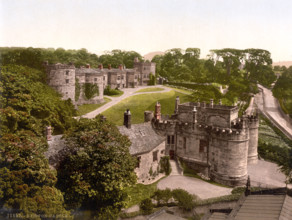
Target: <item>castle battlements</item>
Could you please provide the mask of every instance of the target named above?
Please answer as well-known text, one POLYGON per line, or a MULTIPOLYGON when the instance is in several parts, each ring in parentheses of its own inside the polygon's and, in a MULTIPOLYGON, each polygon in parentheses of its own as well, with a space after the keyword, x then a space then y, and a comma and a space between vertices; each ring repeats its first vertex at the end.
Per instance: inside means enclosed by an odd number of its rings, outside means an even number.
POLYGON ((247 163, 257 163, 258 126, 258 115, 244 115, 238 118, 238 107, 234 106, 214 105, 212 99, 209 104, 203 103, 194 103, 190 102, 181 104, 178 96, 175 101, 175 107, 174 114, 170 116, 160 114, 163 107, 158 102, 155 107, 155 112, 151 114, 153 128, 159 133, 166 136, 166 153, 172 157, 180 158, 184 161, 187 157, 186 163, 197 172, 209 177, 215 181, 228 185, 234 186, 244 184, 247 177, 247 163))

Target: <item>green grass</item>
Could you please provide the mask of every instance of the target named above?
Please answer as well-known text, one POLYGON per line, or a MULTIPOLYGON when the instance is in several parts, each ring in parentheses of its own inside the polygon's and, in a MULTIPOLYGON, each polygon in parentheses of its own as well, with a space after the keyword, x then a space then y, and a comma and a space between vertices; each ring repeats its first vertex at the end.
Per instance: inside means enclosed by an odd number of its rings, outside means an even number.
POLYGON ((114 95, 108 95, 111 97, 119 97, 123 95, 124 93, 124 92, 120 90, 115 90, 119 93, 114 95))
POLYGON ((156 102, 159 101, 161 104, 161 108, 162 114, 166 114, 170 115, 174 113, 175 100, 178 95, 181 103, 192 101, 192 97, 175 91, 171 91, 169 92, 162 93, 146 94, 136 95, 125 99, 116 105, 113 106, 107 110, 102 113, 105 116, 112 122, 117 125, 123 125, 123 114, 126 109, 130 109, 132 116, 131 121, 132 119, 132 124, 144 123, 144 111, 149 110, 154 111, 156 102))
POLYGON ((95 110, 100 107, 111 101, 111 99, 104 97, 105 102, 98 104, 86 104, 78 106, 78 108, 77 115, 80 116, 81 116, 95 110))
POLYGON ((135 93, 150 92, 163 91, 164 89, 165 88, 154 87, 152 88, 147 88, 136 91, 135 93))
POLYGON ((126 189, 126 193, 128 194, 128 199, 127 197, 126 204, 127 204, 125 208, 128 208, 134 205, 138 204, 144 199, 151 197, 153 194, 157 189, 157 184, 161 179, 149 185, 139 184, 137 184, 133 186, 126 189))
POLYGON ((285 142, 282 137, 275 132, 275 131, 267 122, 263 117, 260 117, 259 132, 259 141, 263 142, 268 144, 277 145, 280 147, 289 147, 289 145, 285 142))
POLYGON ((164 86, 170 88, 178 92, 179 92, 191 95, 193 92, 193 91, 188 90, 180 88, 178 88, 173 86, 167 85, 169 86, 164 86))

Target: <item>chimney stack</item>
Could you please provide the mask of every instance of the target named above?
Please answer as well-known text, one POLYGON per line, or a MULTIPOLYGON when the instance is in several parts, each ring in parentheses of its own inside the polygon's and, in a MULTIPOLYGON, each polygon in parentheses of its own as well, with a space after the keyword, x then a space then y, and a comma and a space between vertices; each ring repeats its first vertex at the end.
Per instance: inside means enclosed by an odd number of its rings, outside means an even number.
POLYGON ((157 102, 155 106, 155 115, 154 115, 156 120, 160 120, 161 118, 161 106, 159 102, 157 102))
POLYGON ((86 64, 86 68, 90 69, 90 64, 86 64))
POLYGON ((103 69, 103 65, 101 64, 100 63, 98 67, 101 71, 103 69))
POLYGON ((123 69, 123 65, 121 63, 119 66, 120 71, 121 70, 123 69))
POLYGON ((111 64, 109 64, 108 67, 109 71, 111 68, 111 64))
POLYGON ((127 109, 124 113, 124 126, 128 128, 129 130, 131 127, 131 114, 129 109, 127 109))

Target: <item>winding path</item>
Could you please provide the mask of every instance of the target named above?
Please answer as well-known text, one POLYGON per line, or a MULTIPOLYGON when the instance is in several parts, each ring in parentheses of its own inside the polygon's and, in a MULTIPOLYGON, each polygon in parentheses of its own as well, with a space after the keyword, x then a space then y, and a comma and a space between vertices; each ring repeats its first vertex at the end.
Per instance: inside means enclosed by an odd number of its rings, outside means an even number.
POLYGON ((151 87, 147 86, 142 86, 135 88, 125 88, 121 90, 125 93, 122 96, 118 97, 114 97, 104 96, 109 98, 113 101, 111 101, 95 110, 86 114, 81 117, 86 118, 93 118, 97 115, 103 112, 113 106, 117 104, 121 101, 131 96, 143 94, 156 93, 162 93, 171 91, 173 89, 160 85, 155 86, 151 87), (165 90, 159 91, 135 93, 138 91, 145 88, 162 88, 165 90))
POLYGON ((273 96, 272 91, 260 85, 258 85, 260 91, 255 97, 255 101, 259 109, 277 126, 282 132, 286 134, 286 136, 292 139, 292 126, 291 119, 289 122, 281 112, 279 104, 276 98, 273 96))

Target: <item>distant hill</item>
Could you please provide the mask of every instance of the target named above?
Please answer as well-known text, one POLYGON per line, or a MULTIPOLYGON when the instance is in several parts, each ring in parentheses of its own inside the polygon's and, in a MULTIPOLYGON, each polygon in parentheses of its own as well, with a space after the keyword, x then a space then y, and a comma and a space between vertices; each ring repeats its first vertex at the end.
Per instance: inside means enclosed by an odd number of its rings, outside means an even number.
POLYGON ((292 66, 292 61, 283 61, 279 62, 272 62, 274 63, 271 65, 276 66, 278 65, 279 66, 286 66, 287 67, 292 66))
POLYGON ((151 61, 154 56, 157 55, 164 55, 164 52, 158 51, 154 51, 156 52, 151 52, 145 55, 144 56, 145 62, 147 60, 151 61))

